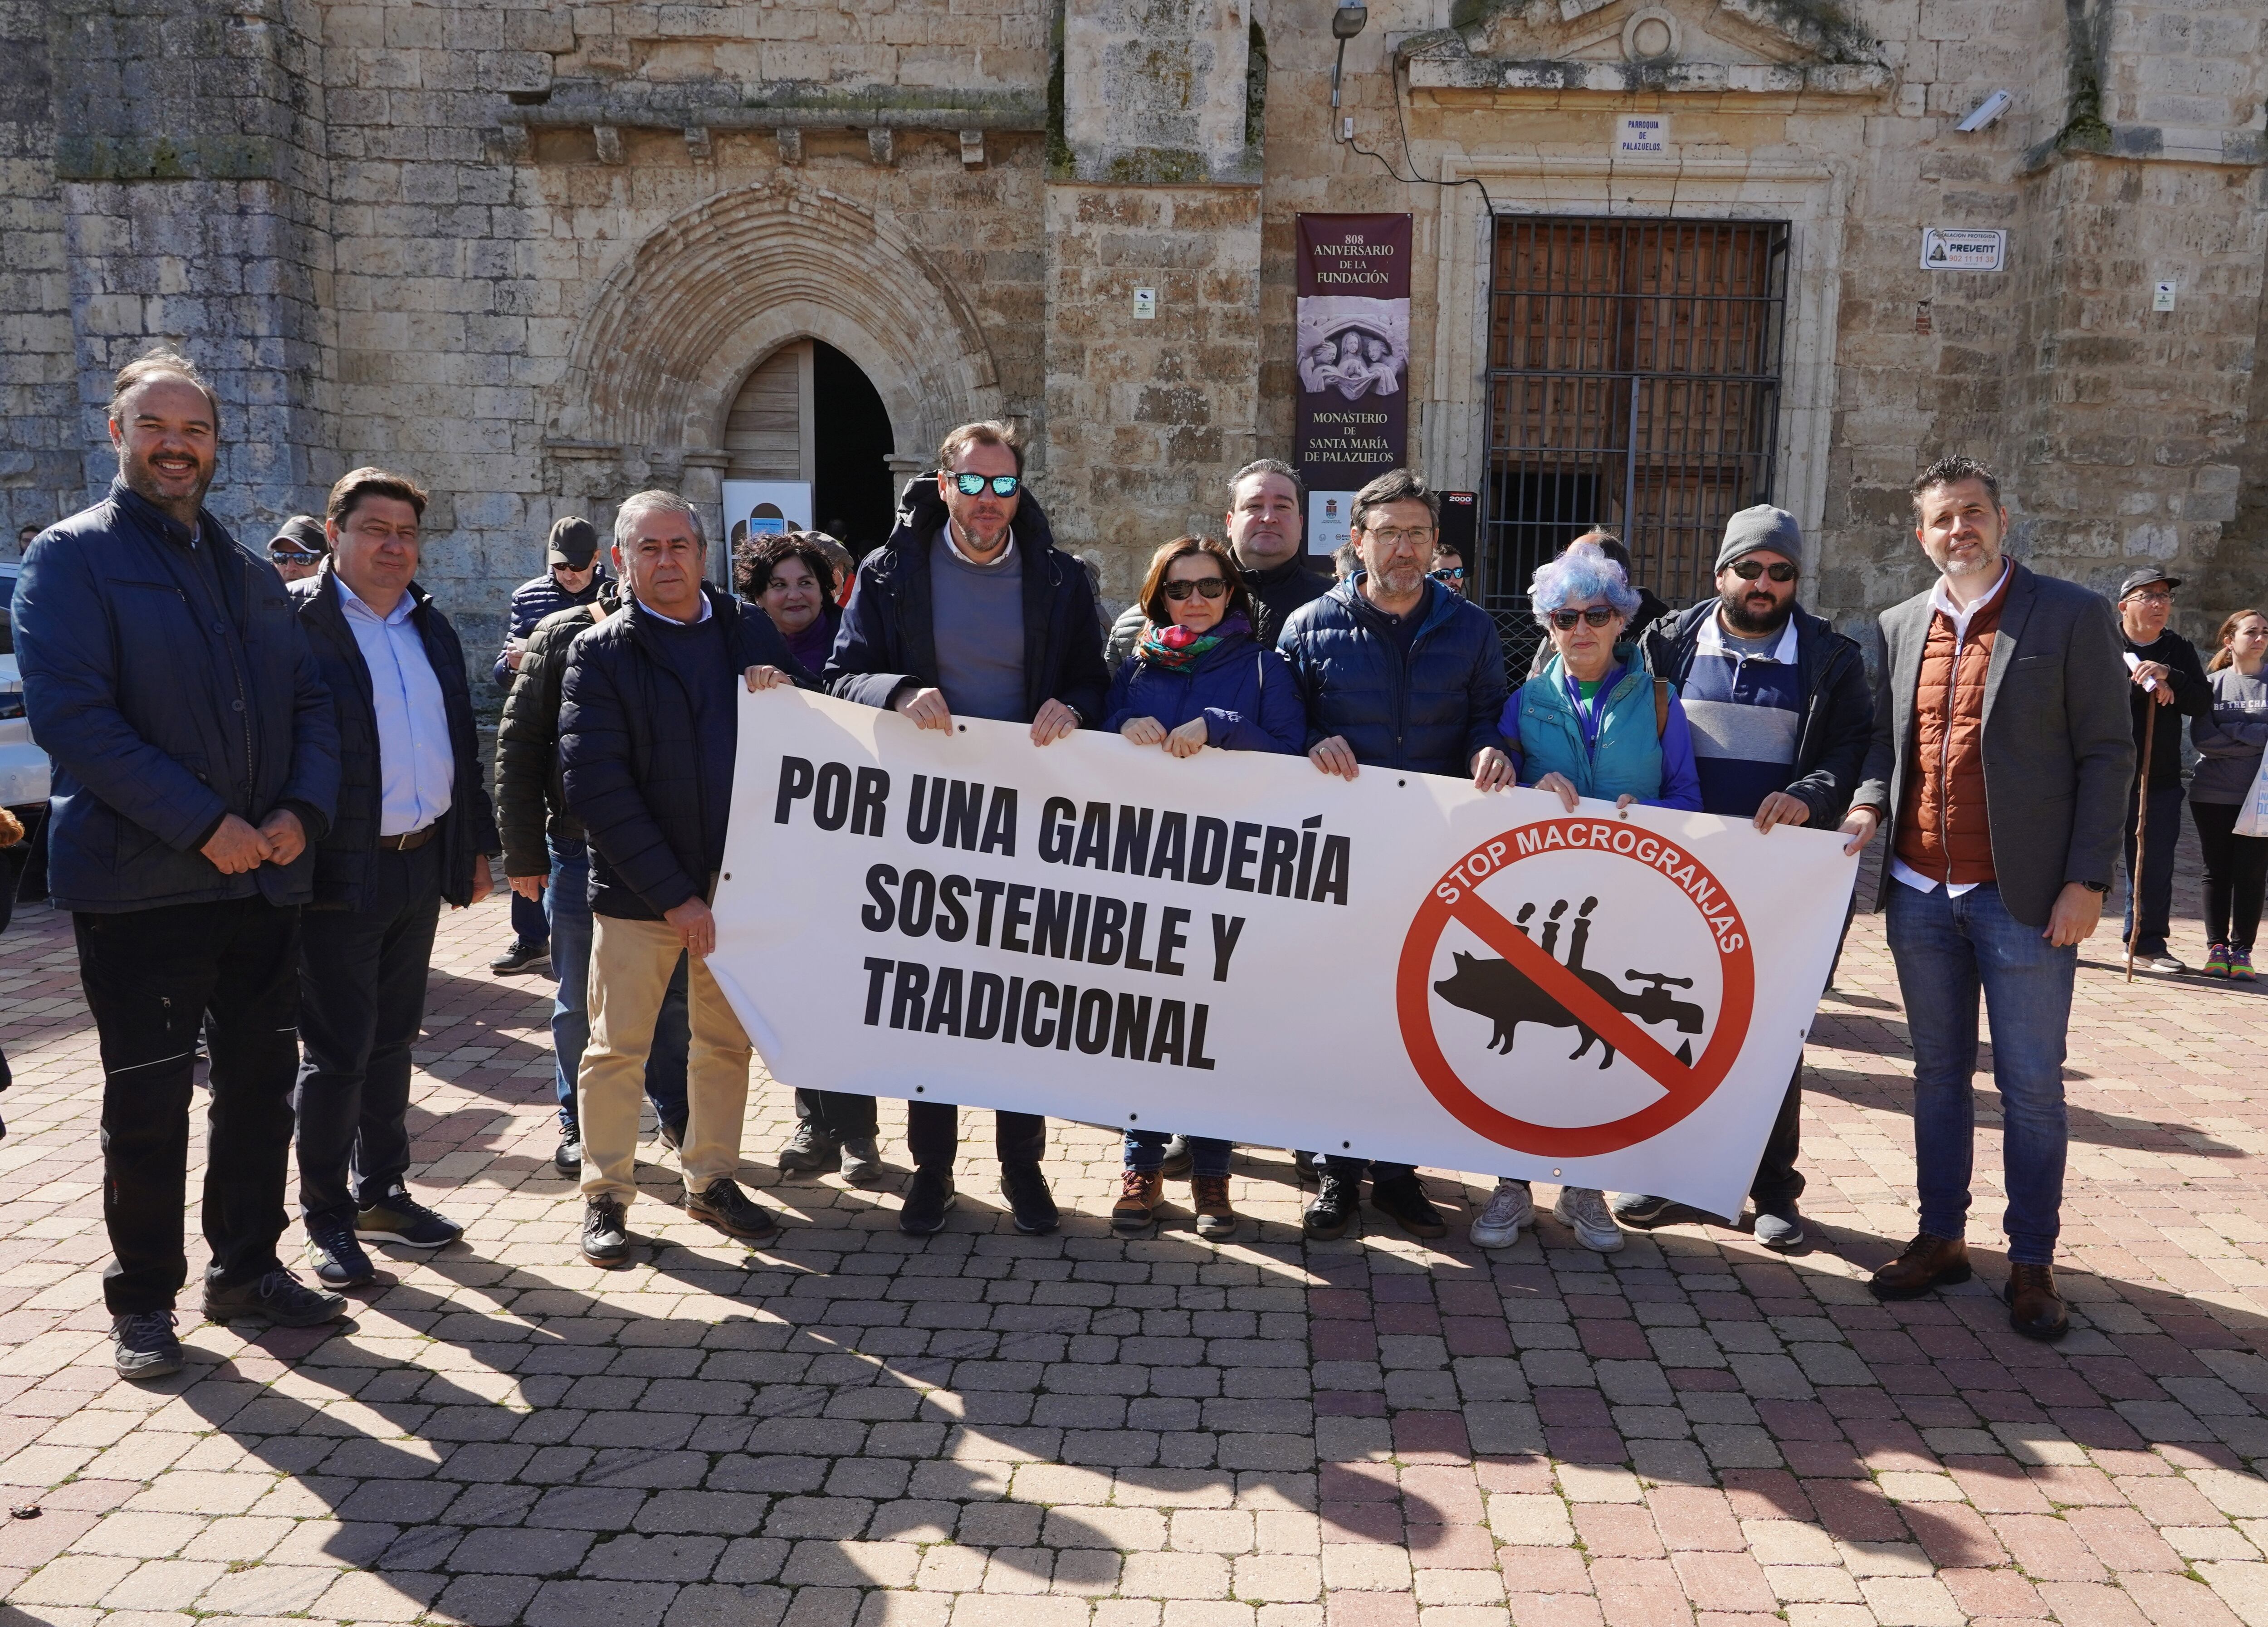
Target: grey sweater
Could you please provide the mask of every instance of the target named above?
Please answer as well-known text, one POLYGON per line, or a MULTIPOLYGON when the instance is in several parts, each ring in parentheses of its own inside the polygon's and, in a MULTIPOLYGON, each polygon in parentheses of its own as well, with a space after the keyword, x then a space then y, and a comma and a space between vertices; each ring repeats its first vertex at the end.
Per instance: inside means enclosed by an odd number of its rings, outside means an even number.
POLYGON ((2191 785, 2191 799, 2197 803, 2240 805, 2246 799, 2268 742, 2268 668, 2247 677, 2232 664, 2209 674, 2213 706, 2209 715, 2192 720, 2191 740, 2201 756, 2191 785))
POLYGON ((933 633, 940 688, 952 712, 958 717, 974 717, 1009 722, 1030 722, 1026 709, 1024 670, 1025 641, 1021 549, 1011 548, 1005 558, 981 567, 968 562, 949 546, 942 526, 931 548, 933 633))

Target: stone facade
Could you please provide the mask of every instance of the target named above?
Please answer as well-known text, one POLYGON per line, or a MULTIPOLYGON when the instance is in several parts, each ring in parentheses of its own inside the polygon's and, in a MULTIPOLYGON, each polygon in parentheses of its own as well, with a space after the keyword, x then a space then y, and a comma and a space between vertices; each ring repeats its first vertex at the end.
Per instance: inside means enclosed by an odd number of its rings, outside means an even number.
POLYGON ((1341 131, 1329 107, 1336 47, 1322 0, 731 0, 689 5, 208 0, 0 0, 0 350, 2 548, 99 492, 113 467, 100 423, 108 372, 153 338, 182 342, 217 378, 230 443, 216 505, 255 535, 363 460, 403 466, 437 491, 426 574, 456 615, 485 631, 559 512, 607 518, 622 495, 657 482, 717 504, 725 414, 747 373, 783 342, 818 338, 858 364, 889 410, 898 469, 917 467, 953 422, 1003 414, 1027 431, 1034 490, 1122 599, 1155 542, 1219 519, 1223 475, 1248 457, 1290 453, 1293 232, 1303 210, 1407 211, 1416 218, 1411 460, 1445 487, 1486 485, 1489 213, 1787 221, 1791 254, 1774 491, 1815 539, 1813 600, 1849 624, 1923 582, 1904 490, 1920 460, 1967 448, 2003 468, 2022 552, 2045 569, 2102 585, 2142 557, 2193 578, 2183 625, 2200 634, 2227 605, 2268 600, 2268 386, 2256 381, 2268 239, 2268 14, 2247 0, 1383 0, 1346 48, 1341 131), (2007 230, 2009 260, 1999 273, 1921 270, 1917 245, 1929 225, 2007 230), (1673 139, 1658 158, 1611 156, 1620 114, 1667 114, 1673 139), (2009 111, 1974 135, 1953 125, 1997 89, 2009 111))

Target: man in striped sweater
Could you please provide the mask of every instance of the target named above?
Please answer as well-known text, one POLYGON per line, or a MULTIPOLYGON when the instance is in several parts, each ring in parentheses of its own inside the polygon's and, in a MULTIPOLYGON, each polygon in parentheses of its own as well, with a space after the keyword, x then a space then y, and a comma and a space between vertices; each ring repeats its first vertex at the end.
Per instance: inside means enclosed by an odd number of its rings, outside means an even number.
MULTIPOLYGON (((1874 706, 1859 646, 1796 603, 1804 550, 1796 519, 1782 510, 1761 504, 1732 516, 1717 561, 1717 598, 1658 622, 1641 641, 1649 670, 1676 685, 1690 730, 1705 812, 1751 819, 1760 832, 1785 823, 1832 830, 1843 820, 1862 776, 1873 728, 1874 706)), ((1801 1062, 1800 1056, 1751 1188, 1756 1240, 1782 1252, 1800 1247, 1805 1236, 1796 1202, 1806 1182, 1799 1169, 1801 1062)), ((1694 1218, 1697 1211, 1660 1197, 1626 1193, 1612 1204, 1619 1223, 1641 1229, 1694 1218)))

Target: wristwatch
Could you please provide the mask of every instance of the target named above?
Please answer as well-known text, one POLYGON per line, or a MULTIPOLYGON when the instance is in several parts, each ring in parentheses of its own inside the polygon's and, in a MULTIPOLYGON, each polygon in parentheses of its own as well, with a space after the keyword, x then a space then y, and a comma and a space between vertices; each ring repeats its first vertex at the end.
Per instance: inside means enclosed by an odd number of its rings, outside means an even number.
POLYGON ((2088 880, 2081 883, 2089 890, 2099 894, 2107 895, 2111 889, 2110 884, 2106 882, 2088 880))

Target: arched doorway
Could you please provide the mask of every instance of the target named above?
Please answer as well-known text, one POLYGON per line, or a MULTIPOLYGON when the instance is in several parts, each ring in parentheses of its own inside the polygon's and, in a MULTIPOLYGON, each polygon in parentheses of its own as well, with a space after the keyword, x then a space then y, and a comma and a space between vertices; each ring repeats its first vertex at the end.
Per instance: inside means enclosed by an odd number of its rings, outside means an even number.
POLYGON ((855 362, 825 341, 802 337, 778 347, 747 372, 727 413, 724 436, 725 482, 796 482, 808 487, 809 520, 861 556, 887 538, 895 503, 888 462, 895 447, 890 417, 878 390, 855 362))

